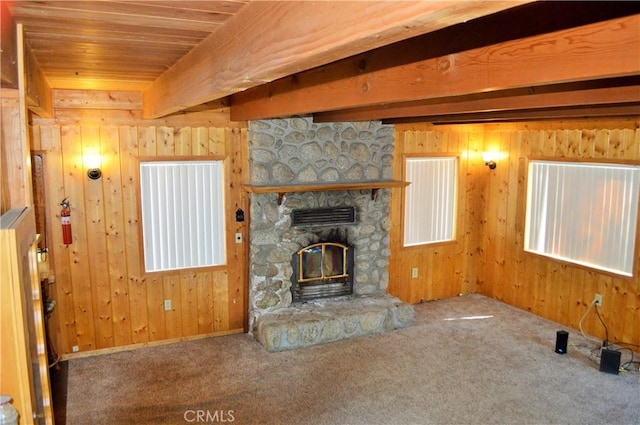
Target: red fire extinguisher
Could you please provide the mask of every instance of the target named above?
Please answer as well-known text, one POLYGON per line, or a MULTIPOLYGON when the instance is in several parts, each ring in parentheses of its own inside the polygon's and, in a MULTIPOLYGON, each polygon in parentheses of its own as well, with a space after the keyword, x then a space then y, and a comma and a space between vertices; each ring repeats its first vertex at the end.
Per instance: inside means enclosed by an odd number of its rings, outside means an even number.
POLYGON ((71 216, 70 204, 68 198, 64 198, 61 203, 62 208, 61 213, 61 219, 62 231, 63 243, 66 245, 72 244, 72 238, 71 221, 70 214, 71 216))

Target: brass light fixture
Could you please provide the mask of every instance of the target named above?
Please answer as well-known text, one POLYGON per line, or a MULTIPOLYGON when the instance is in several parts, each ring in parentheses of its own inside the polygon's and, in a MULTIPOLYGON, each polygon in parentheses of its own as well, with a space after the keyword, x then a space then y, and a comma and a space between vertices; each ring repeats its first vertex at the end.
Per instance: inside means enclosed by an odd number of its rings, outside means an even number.
POLYGON ((94 154, 89 155, 85 155, 84 162, 88 170, 86 175, 92 180, 96 180, 102 177, 101 165, 101 159, 100 155, 94 154))
POLYGON ((494 170, 497 166, 496 159, 497 155, 495 153, 491 152, 483 152, 483 159, 485 163, 485 165, 489 167, 489 169, 494 170))

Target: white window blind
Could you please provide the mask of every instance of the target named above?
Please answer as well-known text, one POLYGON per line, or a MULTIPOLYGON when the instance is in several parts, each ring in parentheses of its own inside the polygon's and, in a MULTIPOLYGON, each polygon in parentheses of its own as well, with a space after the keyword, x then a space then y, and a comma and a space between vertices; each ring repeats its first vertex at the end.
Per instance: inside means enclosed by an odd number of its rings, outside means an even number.
POLYGON ((225 263, 225 237, 223 181, 223 161, 155 161, 140 163, 141 203, 145 270, 149 272, 219 265, 225 263))
POLYGON ((531 161, 529 165, 525 237, 525 250, 539 254, 631 277, 633 271, 634 251, 638 206, 640 167, 614 164, 579 163, 544 161, 531 161))
POLYGON ((408 246, 453 240, 455 233, 456 204, 457 194, 457 157, 422 157, 420 158, 407 158, 405 165, 406 172, 405 179, 411 183, 405 190, 404 246, 408 246))

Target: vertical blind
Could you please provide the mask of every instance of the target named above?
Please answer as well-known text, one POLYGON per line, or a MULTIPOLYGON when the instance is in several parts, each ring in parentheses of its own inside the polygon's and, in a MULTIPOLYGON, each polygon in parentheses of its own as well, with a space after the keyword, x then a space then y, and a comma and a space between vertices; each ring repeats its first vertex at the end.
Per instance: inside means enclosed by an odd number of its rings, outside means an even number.
POLYGON ((457 157, 422 157, 420 158, 407 158, 405 165, 405 180, 411 183, 405 190, 404 246, 409 246, 450 240, 454 240, 457 190, 457 157))
POLYGON ((140 163, 141 203, 145 268, 147 272, 219 265, 225 263, 225 248, 223 178, 223 161, 182 161, 178 162, 156 161, 140 163))
POLYGON ((631 277, 633 271, 640 174, 640 167, 614 164, 555 162, 551 161, 531 161, 529 165, 525 238, 525 250, 539 254, 631 277))

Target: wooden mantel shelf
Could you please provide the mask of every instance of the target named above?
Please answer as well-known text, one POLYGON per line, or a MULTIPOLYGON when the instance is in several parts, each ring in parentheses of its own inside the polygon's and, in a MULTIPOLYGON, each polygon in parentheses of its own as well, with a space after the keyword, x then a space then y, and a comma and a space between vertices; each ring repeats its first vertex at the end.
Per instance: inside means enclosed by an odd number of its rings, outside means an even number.
POLYGON ((241 186, 246 192, 255 194, 278 193, 278 204, 280 204, 285 193, 323 191, 333 191, 354 190, 371 189, 371 198, 375 199, 379 189, 387 188, 406 187, 411 183, 397 180, 384 180, 382 181, 350 182, 346 183, 329 183, 325 182, 309 184, 285 185, 274 186, 245 184, 241 186))

